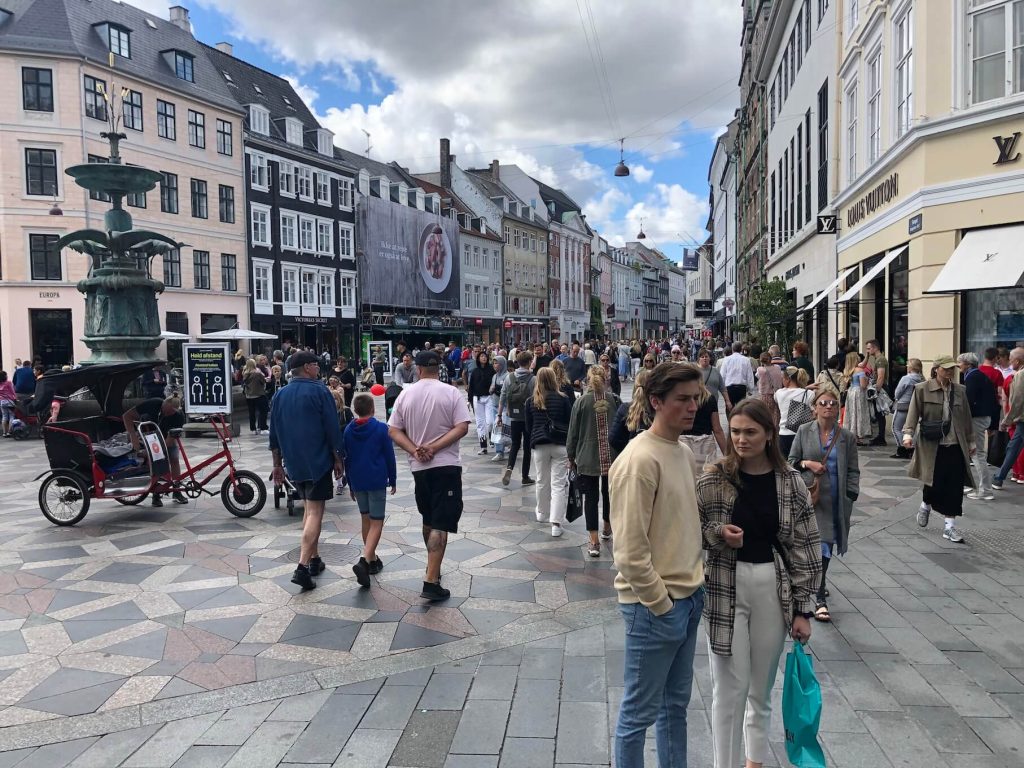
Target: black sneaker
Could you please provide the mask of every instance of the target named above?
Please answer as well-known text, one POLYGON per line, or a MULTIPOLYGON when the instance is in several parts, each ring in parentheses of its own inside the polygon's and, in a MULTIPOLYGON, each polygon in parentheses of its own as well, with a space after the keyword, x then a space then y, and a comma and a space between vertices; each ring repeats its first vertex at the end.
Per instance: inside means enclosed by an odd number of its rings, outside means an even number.
POLYGON ((869 442, 869 446, 882 447, 887 446, 887 441, 883 438, 875 438, 869 442))
POLYGON ((188 504, 189 500, 179 491, 177 491, 172 494, 173 501, 178 504, 188 504))
POLYGON ((374 561, 368 564, 369 570, 370 575, 375 575, 379 573, 384 569, 384 565, 382 561, 377 557, 374 561))
POLYGON ((162 507, 163 503, 160 495, 156 494, 153 494, 152 499, 152 507, 162 507))
POLYGON ((326 567, 324 561, 319 556, 315 556, 310 559, 308 568, 311 575, 316 576, 325 571, 326 567))
POLYGON ((309 568, 300 564, 295 570, 291 579, 292 583, 300 586, 303 591, 313 590, 317 585, 312 576, 309 568))
POLYGON ((522 479, 521 484, 523 486, 528 486, 533 485, 537 482, 535 480, 529 477, 527 477, 522 479))
POLYGON ((366 588, 370 586, 370 566, 367 562, 364 557, 361 556, 356 564, 351 568, 360 586, 361 587, 366 588))
POLYGON ((444 588, 438 583, 428 582, 424 581, 422 590, 420 596, 431 601, 440 601, 447 600, 450 596, 450 590, 444 588))

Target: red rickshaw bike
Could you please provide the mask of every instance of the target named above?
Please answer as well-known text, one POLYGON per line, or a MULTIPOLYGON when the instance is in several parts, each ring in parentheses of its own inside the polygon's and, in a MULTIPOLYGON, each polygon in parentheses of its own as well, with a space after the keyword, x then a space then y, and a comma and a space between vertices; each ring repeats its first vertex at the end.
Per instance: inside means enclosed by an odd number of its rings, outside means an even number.
POLYGON ((73 526, 86 516, 92 500, 110 499, 127 506, 140 504, 149 494, 168 494, 179 492, 192 499, 219 493, 209 488, 217 477, 226 472, 218 490, 223 504, 236 517, 252 517, 261 511, 267 500, 267 489, 259 474, 236 468, 230 447, 231 430, 221 415, 210 418, 221 450, 193 465, 182 441, 184 429, 169 430, 166 440, 155 422, 143 421, 136 425, 142 450, 136 453, 124 427, 125 389, 160 361, 136 362, 92 365, 39 379, 30 410, 36 413, 45 412, 54 396, 67 396, 75 406, 63 408, 59 420, 42 425, 42 434, 50 468, 34 478, 41 481, 38 497, 41 512, 53 525, 73 526), (172 471, 167 442, 175 445, 180 453, 181 473, 172 471))

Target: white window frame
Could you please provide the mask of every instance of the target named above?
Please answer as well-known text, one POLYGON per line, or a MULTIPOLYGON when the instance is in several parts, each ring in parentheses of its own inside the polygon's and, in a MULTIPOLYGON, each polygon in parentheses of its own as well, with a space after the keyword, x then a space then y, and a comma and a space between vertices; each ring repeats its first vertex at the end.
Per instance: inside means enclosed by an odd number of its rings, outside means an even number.
POLYGON ((860 0, 846 0, 846 29, 844 30, 846 39, 849 39, 859 22, 859 8, 860 0))
POLYGON ((316 231, 315 220, 309 217, 298 216, 298 249, 300 252, 312 254, 316 252, 316 231))
POLYGON ((859 129, 858 124, 858 82, 855 77, 847 86, 844 92, 844 109, 846 116, 844 129, 845 135, 846 160, 845 167, 848 184, 852 184, 858 176, 857 149, 859 129))
POLYGON ((274 292, 274 262, 270 260, 252 259, 253 271, 253 298, 254 314, 274 314, 273 298, 274 292), (261 284, 264 288, 261 292, 261 284), (262 292, 263 296, 258 296, 262 292))
POLYGON ((270 114, 268 110, 259 105, 251 104, 249 107, 249 129, 255 133, 265 136, 270 136, 270 114))
POLYGON ((295 169, 295 191, 297 196, 301 199, 308 202, 313 202, 312 169, 308 166, 296 164, 295 169))
POLYGON ((303 125, 297 118, 285 118, 286 136, 287 143, 300 147, 303 147, 303 125))
POLYGON ((338 177, 338 192, 339 208, 346 210, 352 210, 354 206, 354 184, 353 180, 346 177, 338 177))
POLYGON ((261 153, 250 152, 250 187, 264 192, 269 191, 269 170, 267 157, 261 153))
POLYGON ((882 104, 881 95, 882 59, 881 50, 877 49, 869 59, 866 66, 867 82, 867 167, 874 165, 881 153, 881 110, 882 104))
POLYGON ((267 247, 272 247, 271 226, 271 207, 251 202, 250 207, 250 236, 251 244, 267 247))
POLYGON ((350 310, 354 314, 356 306, 356 296, 357 276, 355 272, 345 271, 339 271, 340 279, 339 305, 344 316, 350 310))
POLYGON ((354 258, 354 225, 344 222, 339 222, 339 229, 338 252, 340 257, 350 259, 354 258))
POLYGON ((281 250, 298 251, 298 227, 297 216, 295 213, 287 211, 280 211, 280 239, 281 250))
POLYGON ((318 278, 318 287, 319 311, 320 317, 336 317, 335 296, 334 297, 335 290, 334 279, 335 273, 332 269, 331 271, 320 271, 318 278))
POLYGON ((333 150, 334 146, 333 142, 334 138, 333 133, 324 129, 320 129, 317 133, 317 146, 319 154, 324 155, 332 158, 334 154, 333 150))
POLYGON ((321 255, 334 256, 333 239, 333 224, 331 220, 321 219, 316 219, 316 241, 317 253, 321 255))
POLYGON ((284 160, 278 160, 278 188, 281 195, 293 198, 295 197, 294 163, 284 160))
POLYGON ((894 96, 894 113, 895 129, 894 135, 897 140, 911 129, 914 118, 913 96, 914 84, 913 52, 914 34, 913 6, 911 3, 893 24, 894 96))
POLYGON ((300 314, 299 293, 299 276, 300 268, 298 265, 282 264, 282 313, 295 315, 300 314))
POLYGON ((299 297, 303 315, 307 315, 315 316, 319 314, 319 288, 318 271, 314 269, 309 269, 303 268, 300 273, 299 286, 299 297))
POLYGON ((323 205, 331 206, 330 175, 326 172, 320 171, 315 172, 314 189, 317 202, 323 205))
POLYGON ((964 36, 964 78, 968 105, 985 103, 1021 93, 1024 89, 1024 80, 1017 84, 1018 88, 1014 91, 1014 57, 1013 32, 1015 0, 993 0, 977 7, 971 7, 971 0, 963 0, 966 7, 966 19, 964 36), (1003 61, 1003 76, 1000 80, 1001 92, 987 99, 978 99, 974 85, 975 56, 974 34, 977 17, 998 10, 1003 14, 1003 35, 1002 50, 991 53, 983 58, 989 59, 1001 54, 1003 61), (1006 93, 1009 85, 1010 94, 1006 93))

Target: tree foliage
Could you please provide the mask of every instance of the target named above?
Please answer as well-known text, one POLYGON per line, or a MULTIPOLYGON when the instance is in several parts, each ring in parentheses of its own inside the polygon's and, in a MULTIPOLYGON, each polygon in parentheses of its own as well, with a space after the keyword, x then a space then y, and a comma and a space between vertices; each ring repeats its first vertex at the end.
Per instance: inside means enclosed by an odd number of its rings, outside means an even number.
POLYGON ((749 326, 750 335, 766 347, 771 344, 777 344, 787 351, 794 340, 793 318, 795 309, 787 295, 787 289, 784 281, 779 279, 761 281, 749 291, 745 308, 745 313, 749 326))

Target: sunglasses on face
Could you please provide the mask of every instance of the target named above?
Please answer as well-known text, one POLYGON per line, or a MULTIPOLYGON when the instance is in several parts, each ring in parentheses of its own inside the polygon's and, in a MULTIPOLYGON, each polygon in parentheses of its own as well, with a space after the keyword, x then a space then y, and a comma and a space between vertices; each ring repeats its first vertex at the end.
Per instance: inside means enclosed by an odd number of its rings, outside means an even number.
POLYGON ((838 402, 834 400, 821 400, 823 401, 818 401, 817 405, 821 407, 828 408, 834 408, 838 406, 838 402))

